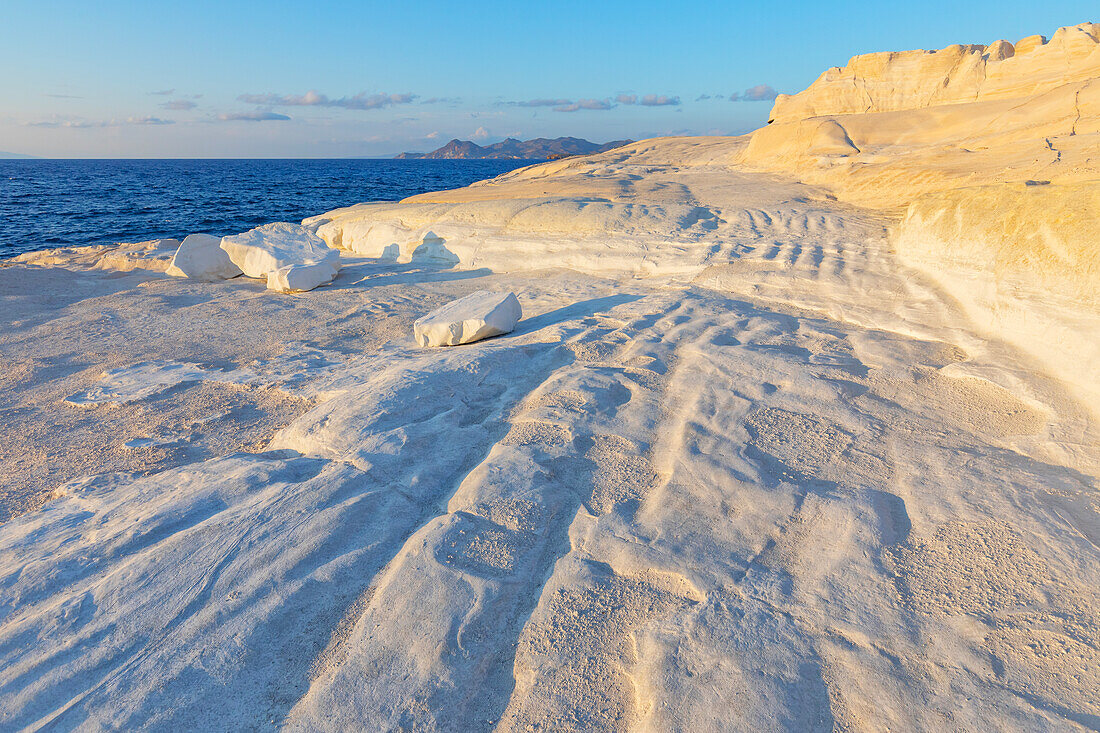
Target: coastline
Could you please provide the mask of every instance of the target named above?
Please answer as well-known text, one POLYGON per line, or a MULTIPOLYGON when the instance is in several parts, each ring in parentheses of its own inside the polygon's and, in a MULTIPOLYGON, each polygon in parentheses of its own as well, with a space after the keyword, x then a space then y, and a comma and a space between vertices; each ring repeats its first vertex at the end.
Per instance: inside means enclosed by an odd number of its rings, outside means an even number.
POLYGON ((332 281, 307 292, 277 293, 245 275, 209 282, 161 274, 168 262, 157 247, 38 252, 0 267, 3 426, 0 476, 22 476, 0 488, 0 725, 19 727, 565 730, 789 729, 1054 730, 1094 728, 1100 713, 1100 522, 1100 438, 1090 366, 1070 363, 1100 338, 1093 288, 1096 210, 1067 221, 1056 205, 1096 194, 1100 172, 1085 152, 1100 136, 1100 114, 1067 115, 1085 82, 1051 73, 1062 53, 1086 70, 1100 61, 1100 42, 1079 25, 1010 55, 1003 43, 855 59, 798 95, 778 99, 776 124, 744 137, 653 138, 594 155, 521 168, 462 188, 331 210, 305 219, 299 236, 341 264, 332 281), (516 294, 523 316, 511 333, 458 346, 423 349, 412 339, 415 319, 476 291, 516 294), (914 65, 947 66, 976 102, 925 106, 924 75, 909 81, 914 65), (989 185, 1023 218, 1017 231, 985 197, 989 185), (874 109, 845 85, 856 72, 867 78, 874 109), (1014 58, 1007 94, 995 66, 1014 58), (1002 121, 1006 104, 1024 111, 1002 121))

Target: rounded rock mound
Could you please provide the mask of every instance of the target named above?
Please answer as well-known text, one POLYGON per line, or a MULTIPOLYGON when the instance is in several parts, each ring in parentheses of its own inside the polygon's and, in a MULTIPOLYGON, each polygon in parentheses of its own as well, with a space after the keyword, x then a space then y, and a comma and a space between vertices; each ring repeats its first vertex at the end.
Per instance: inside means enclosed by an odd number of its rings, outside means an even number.
POLYGON ((248 277, 266 278, 270 272, 289 266, 310 265, 329 263, 334 271, 338 269, 339 255, 338 251, 329 247, 315 233, 300 225, 283 222, 276 222, 257 227, 247 232, 222 238, 220 246, 228 255, 229 259, 248 277))

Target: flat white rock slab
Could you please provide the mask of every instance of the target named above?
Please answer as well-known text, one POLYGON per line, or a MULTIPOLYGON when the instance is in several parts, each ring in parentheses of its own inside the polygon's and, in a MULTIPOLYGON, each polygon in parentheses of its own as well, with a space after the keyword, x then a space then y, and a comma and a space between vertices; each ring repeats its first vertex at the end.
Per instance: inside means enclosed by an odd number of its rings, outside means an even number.
POLYGON ((267 289, 285 293, 308 291, 332 281, 338 272, 338 263, 326 260, 315 264, 290 265, 271 271, 267 275, 267 289))
POLYGON ((227 252, 220 247, 222 238, 205 234, 191 234, 184 238, 165 271, 167 275, 209 282, 233 278, 242 274, 242 270, 232 262, 227 252))
POLYGON ((126 272, 140 269, 164 272, 168 266, 173 254, 179 249, 180 243, 177 239, 159 239, 135 243, 121 243, 115 247, 107 249, 92 269, 126 272))
POLYGON ((506 293, 483 291, 478 291, 450 303, 414 321, 414 336, 418 344, 425 347, 465 344, 513 331, 523 315, 517 296, 511 292, 506 293))
POLYGON ((88 390, 72 395, 65 399, 66 404, 78 407, 89 408, 104 404, 128 404, 160 393, 179 384, 205 380, 247 385, 256 379, 255 375, 243 370, 208 370, 196 364, 167 361, 146 361, 131 366, 103 371, 96 386, 88 390))
POLYGON ((248 277, 263 278, 270 272, 288 266, 329 262, 337 269, 339 265, 339 252, 331 248, 310 230, 297 224, 277 222, 261 226, 241 234, 223 237, 219 246, 228 254, 231 261, 248 277))

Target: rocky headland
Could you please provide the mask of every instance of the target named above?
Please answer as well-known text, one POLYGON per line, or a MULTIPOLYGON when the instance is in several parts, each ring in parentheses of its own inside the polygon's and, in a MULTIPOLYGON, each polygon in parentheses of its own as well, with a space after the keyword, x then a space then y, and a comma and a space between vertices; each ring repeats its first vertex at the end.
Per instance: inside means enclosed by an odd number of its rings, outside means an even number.
POLYGON ((4 263, 0 443, 0 728, 495 730, 1094 730, 1100 720, 1100 302, 1100 27, 1088 23, 1017 41, 855 57, 799 94, 777 98, 769 125, 742 137, 660 138, 521 169, 463 189, 346 207, 301 222, 189 245, 188 252, 156 243, 36 252, 4 263), (467 343, 465 320, 506 306, 496 337, 467 343), (315 289, 290 287, 295 267, 331 277, 315 289))

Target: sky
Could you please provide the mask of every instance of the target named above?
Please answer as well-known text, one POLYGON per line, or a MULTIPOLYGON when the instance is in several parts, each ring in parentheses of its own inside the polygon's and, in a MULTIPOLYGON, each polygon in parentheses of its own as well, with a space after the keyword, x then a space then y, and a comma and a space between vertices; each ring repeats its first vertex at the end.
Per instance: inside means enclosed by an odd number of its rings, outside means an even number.
POLYGON ((1017 39, 1037 33, 1049 36, 1060 26, 1100 19, 1096 0, 968 0, 785 2, 662 2, 598 0, 432 2, 341 0, 237 2, 231 0, 53 1, 0 0, 0 151, 56 158, 199 157, 382 157, 405 151, 429 151, 456 137, 489 144, 510 136, 522 139, 571 135, 599 142, 677 134, 740 134, 765 124, 774 94, 800 92, 828 67, 844 65, 853 54, 1017 39))

